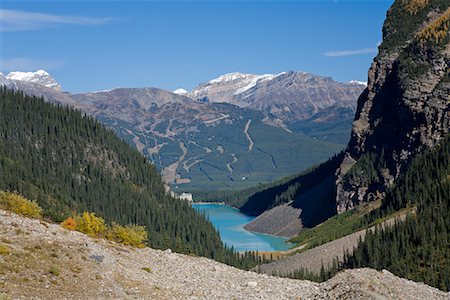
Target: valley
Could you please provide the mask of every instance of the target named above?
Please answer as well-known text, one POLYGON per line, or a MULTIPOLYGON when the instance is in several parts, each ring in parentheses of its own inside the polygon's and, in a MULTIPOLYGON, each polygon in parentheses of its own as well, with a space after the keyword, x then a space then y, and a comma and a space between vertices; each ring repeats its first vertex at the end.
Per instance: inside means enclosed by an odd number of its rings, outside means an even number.
POLYGON ((270 182, 305 169, 321 162, 343 148, 349 136, 352 113, 355 109, 357 96, 366 87, 359 83, 340 83, 327 78, 303 72, 288 72, 277 75, 265 76, 237 73, 227 74, 201 85, 190 93, 178 94, 154 88, 124 88, 81 94, 62 93, 60 85, 55 89, 56 81, 45 71, 35 72, 0 75, 0 81, 10 88, 22 90, 30 95, 43 96, 47 101, 67 105, 84 111, 112 129, 122 138, 151 160, 160 171, 166 183, 175 191, 192 192, 215 190, 233 190, 246 188, 270 182), (287 91, 282 87, 289 83, 290 87, 287 91), (44 85, 50 80, 52 85, 44 85), (336 126, 336 122, 343 125, 336 126))
MULTIPOLYGON (((54 52, 45 33, 63 31, 61 46, 79 60, 62 62, 13 58, 2 62, 0 77, 0 299, 377 299, 450 299, 450 4, 448 0, 393 0, 389 8, 377 0, 363 5, 352 1, 328 2, 243 3, 225 2, 218 4, 192 2, 189 16, 175 11, 185 3, 173 3, 169 14, 155 14, 167 4, 144 1, 125 5, 119 1, 104 10, 106 16, 112 11, 125 18, 107 17, 84 16, 73 16, 36 12, 0 8, 0 31, 5 40, 31 31, 44 42, 32 44, 37 53, 54 52), (381 12, 386 14, 375 49, 376 35, 365 30, 381 12), (321 75, 327 70, 345 81, 301 71, 281 71, 298 64, 311 67, 321 75), (365 83, 353 68, 373 55, 365 83), (45 65, 68 86, 70 77, 79 92, 70 92, 50 74, 35 65, 45 65), (323 24, 292 29, 312 16, 323 24), (169 35, 162 35, 160 26, 150 26, 154 19, 162 18, 169 35), (78 36, 86 36, 89 47, 66 48, 81 40, 78 36), (75 63, 82 65, 85 61, 98 68, 81 72, 75 63), (238 64, 256 73, 231 72, 238 64), (121 72, 122 59, 134 71, 121 72), (150 86, 141 82, 160 82, 165 89, 150 86), (280 17, 262 22, 261 16, 274 16, 277 11, 280 17), (106 26, 111 30, 104 40, 99 38, 106 26), (339 45, 348 50, 330 50, 330 45, 339 45), (102 86, 124 86, 106 90, 102 86)), ((88 3, 74 2, 69 6, 87 12, 88 3)), ((57 4, 54 9, 70 9, 66 4, 57 4)))

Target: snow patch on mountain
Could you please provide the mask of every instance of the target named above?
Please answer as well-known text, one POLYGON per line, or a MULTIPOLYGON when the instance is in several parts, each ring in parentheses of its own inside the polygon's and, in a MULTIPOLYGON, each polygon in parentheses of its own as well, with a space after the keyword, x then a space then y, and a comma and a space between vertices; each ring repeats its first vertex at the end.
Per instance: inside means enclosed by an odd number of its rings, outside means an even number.
POLYGON ((232 73, 230 73, 222 75, 216 78, 209 81, 210 84, 218 83, 227 82, 238 80, 246 79, 246 78, 254 76, 255 75, 250 74, 247 74, 236 72, 232 73))
POLYGON ((232 95, 238 95, 247 91, 253 88, 262 82, 270 81, 279 76, 286 74, 286 71, 278 74, 262 74, 260 75, 235 72, 222 75, 205 83, 201 84, 188 95, 193 99, 204 96, 209 92, 211 88, 218 89, 226 90, 232 95))
POLYGON ((7 75, 6 76, 7 79, 12 80, 22 81, 34 83, 45 87, 51 88, 58 91, 61 91, 61 87, 57 81, 47 72, 43 70, 39 70, 35 72, 21 72, 19 71, 11 72, 7 75))
POLYGON ((357 84, 367 86, 367 82, 354 80, 349 81, 350 84, 357 84))
POLYGON ((256 75, 252 75, 253 79, 252 77, 250 81, 246 86, 240 88, 235 91, 234 95, 238 95, 254 87, 260 82, 268 81, 272 80, 278 76, 286 74, 286 72, 283 72, 279 74, 270 74, 256 75))
POLYGON ((186 96, 190 93, 188 91, 182 88, 178 88, 172 92, 175 94, 182 95, 182 96, 186 96))

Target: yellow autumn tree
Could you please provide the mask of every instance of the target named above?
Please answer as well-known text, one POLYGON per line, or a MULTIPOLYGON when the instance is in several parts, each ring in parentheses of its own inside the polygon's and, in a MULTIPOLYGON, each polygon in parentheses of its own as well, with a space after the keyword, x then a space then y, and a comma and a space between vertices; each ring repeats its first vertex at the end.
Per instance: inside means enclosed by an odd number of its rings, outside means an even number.
POLYGON ((107 238, 109 239, 123 244, 141 248, 144 247, 148 237, 147 232, 144 226, 134 225, 128 225, 124 226, 117 224, 113 223, 107 234, 107 238))
POLYGON ((20 195, 8 192, 0 191, 0 208, 13 212, 20 215, 33 218, 42 218, 42 209, 36 202, 28 200, 20 195))
POLYGON ((95 215, 94 213, 84 212, 83 214, 68 218, 61 223, 61 227, 71 230, 75 230, 86 234, 93 237, 105 237, 108 239, 122 244, 140 248, 145 247, 148 236, 146 227, 132 224, 124 226, 114 223, 110 226, 106 226, 104 219, 95 215))
POLYGON ((76 230, 91 236, 97 237, 103 235, 106 231, 106 227, 104 219, 95 215, 95 213, 85 212, 81 215, 75 216, 74 220, 76 224, 76 230))
POLYGON ((419 32, 418 31, 417 36, 421 44, 428 42, 439 43, 449 36, 450 22, 450 8, 448 8, 441 16, 419 32))

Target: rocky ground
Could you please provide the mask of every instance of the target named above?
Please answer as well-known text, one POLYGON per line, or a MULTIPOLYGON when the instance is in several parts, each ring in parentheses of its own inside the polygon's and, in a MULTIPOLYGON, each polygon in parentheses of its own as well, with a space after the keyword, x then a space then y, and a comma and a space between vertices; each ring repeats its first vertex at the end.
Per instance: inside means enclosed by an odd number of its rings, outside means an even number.
POLYGON ((266 264, 261 265, 258 269, 262 272, 268 274, 276 274, 285 275, 291 273, 296 270, 305 269, 319 275, 322 265, 327 268, 332 266, 333 260, 337 258, 342 261, 346 251, 352 253, 354 248, 358 243, 359 239, 365 237, 366 230, 362 230, 357 232, 302 252, 290 256, 286 256, 266 264))
POLYGON ((91 238, 83 234, 62 229, 59 225, 21 217, 0 210, 0 299, 246 299, 345 299, 354 298, 377 299, 450 299, 448 294, 431 287, 396 277, 388 272, 380 272, 368 269, 349 270, 340 273, 328 281, 320 284, 312 282, 280 278, 241 270, 208 259, 173 253, 169 250, 163 251, 149 248, 135 249, 104 240, 91 238))

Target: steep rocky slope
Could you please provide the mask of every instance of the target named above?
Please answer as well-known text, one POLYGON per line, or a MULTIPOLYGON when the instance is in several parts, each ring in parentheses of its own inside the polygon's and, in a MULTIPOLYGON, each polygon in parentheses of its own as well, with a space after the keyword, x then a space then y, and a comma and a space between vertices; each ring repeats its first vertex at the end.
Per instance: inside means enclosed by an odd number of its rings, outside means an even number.
POLYGON ((338 212, 347 210, 360 203, 382 197, 387 186, 393 183, 413 156, 427 148, 435 145, 449 131, 450 123, 450 11, 449 2, 445 0, 408 1, 397 0, 389 10, 383 29, 383 42, 379 49, 380 51, 369 70, 368 87, 359 99, 351 138, 346 152, 346 156, 341 165, 337 182, 338 191, 336 200, 338 212))
POLYGON ((21 217, 4 211, 0 211, 0 244, 3 250, 0 255, 0 298, 25 299, 29 298, 38 299, 160 299, 362 299, 448 299, 450 295, 425 285, 399 278, 386 271, 380 272, 369 269, 360 269, 342 272, 326 282, 320 284, 312 282, 280 278, 240 270, 208 259, 178 254, 149 248, 135 249, 63 229, 58 225, 21 217))

